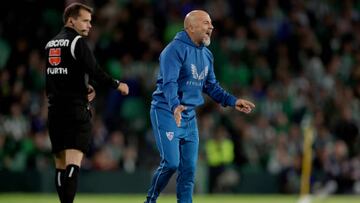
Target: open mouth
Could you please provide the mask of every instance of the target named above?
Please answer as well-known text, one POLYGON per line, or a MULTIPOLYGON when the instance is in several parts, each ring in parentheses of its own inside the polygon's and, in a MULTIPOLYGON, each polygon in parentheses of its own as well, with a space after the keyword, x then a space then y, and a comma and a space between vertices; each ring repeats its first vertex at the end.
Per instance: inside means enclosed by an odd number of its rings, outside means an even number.
POLYGON ((206 34, 209 38, 211 35, 211 31, 207 31, 206 34))

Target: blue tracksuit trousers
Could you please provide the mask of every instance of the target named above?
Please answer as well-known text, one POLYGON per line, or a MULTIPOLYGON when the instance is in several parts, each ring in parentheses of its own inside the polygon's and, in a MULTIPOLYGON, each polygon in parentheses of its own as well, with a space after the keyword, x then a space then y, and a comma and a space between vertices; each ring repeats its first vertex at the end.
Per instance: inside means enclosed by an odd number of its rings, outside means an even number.
POLYGON ((154 203, 162 190, 164 189, 171 177, 176 171, 178 172, 176 190, 178 203, 192 203, 192 196, 194 185, 194 179, 196 164, 198 156, 198 148, 199 140, 198 131, 195 113, 191 112, 192 114, 183 113, 183 117, 181 121, 181 126, 177 128, 172 112, 154 107, 152 107, 150 111, 150 116, 153 130, 159 152, 160 153, 161 161, 153 176, 150 188, 147 195, 147 203, 154 203))

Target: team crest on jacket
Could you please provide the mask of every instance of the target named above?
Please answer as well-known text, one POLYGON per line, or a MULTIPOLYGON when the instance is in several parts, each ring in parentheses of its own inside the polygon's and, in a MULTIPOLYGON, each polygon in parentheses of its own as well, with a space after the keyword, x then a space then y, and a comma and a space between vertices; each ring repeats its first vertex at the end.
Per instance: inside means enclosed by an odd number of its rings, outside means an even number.
POLYGON ((197 80, 203 80, 208 74, 208 66, 205 67, 203 71, 199 74, 197 68, 194 64, 191 64, 191 69, 193 78, 197 80))
POLYGON ((174 136, 174 132, 166 132, 166 134, 167 138, 171 141, 172 140, 174 136))
POLYGON ((61 60, 61 48, 50 48, 49 51, 49 62, 52 66, 56 66, 60 64, 61 60))

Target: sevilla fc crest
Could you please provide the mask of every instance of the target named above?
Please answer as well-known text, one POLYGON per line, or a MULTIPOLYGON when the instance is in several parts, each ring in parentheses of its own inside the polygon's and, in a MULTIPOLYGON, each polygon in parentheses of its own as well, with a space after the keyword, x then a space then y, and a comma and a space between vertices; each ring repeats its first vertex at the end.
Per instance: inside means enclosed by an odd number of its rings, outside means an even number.
POLYGON ((166 134, 167 138, 171 141, 172 140, 174 136, 174 132, 166 132, 166 134))
POLYGON ((56 66, 60 64, 61 60, 61 48, 50 48, 49 51, 49 62, 52 66, 56 66))

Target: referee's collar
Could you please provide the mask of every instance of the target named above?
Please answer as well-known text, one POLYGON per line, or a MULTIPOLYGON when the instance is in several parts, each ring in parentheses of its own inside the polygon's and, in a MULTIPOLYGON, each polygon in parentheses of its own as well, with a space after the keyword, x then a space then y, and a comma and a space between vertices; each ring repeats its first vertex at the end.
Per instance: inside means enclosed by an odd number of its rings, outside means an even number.
POLYGON ((70 27, 66 26, 65 25, 63 29, 67 31, 73 32, 74 34, 79 35, 79 33, 74 29, 70 27))

